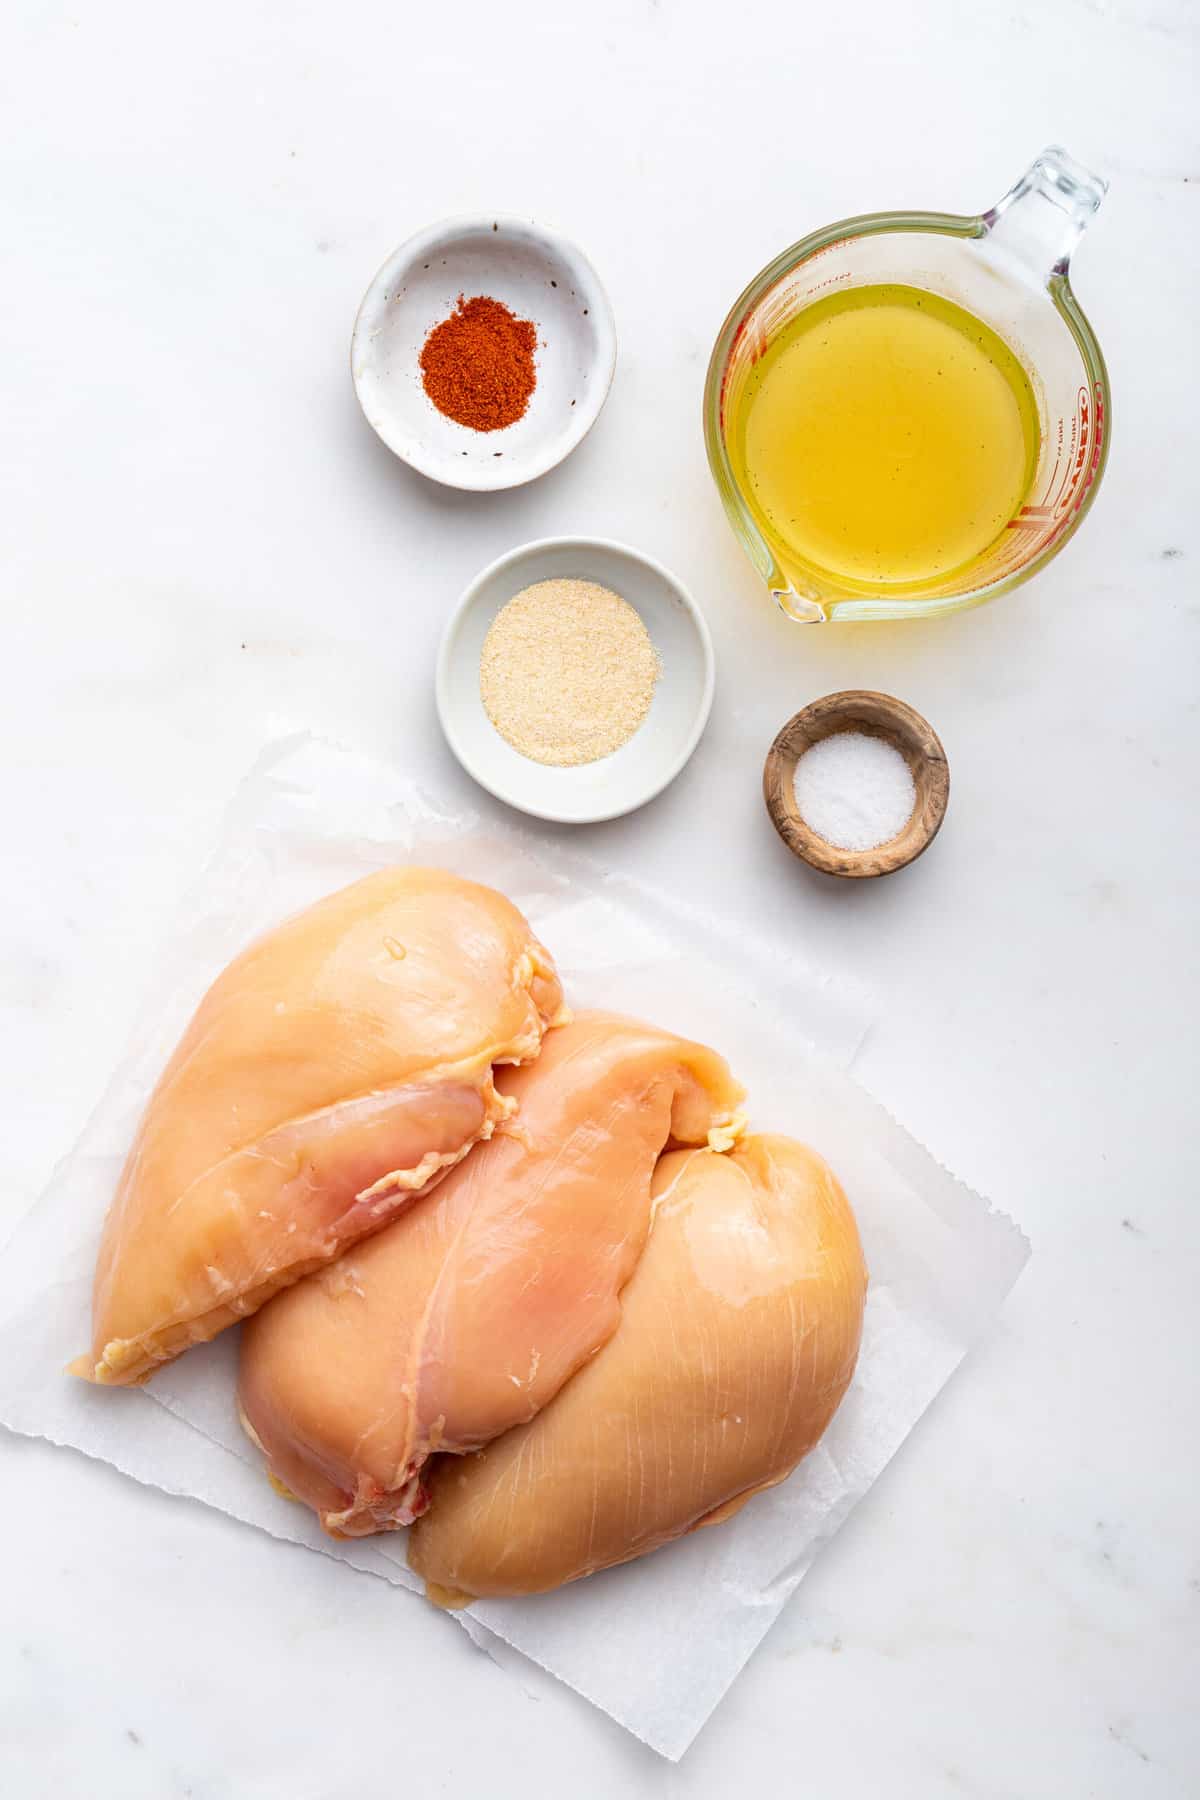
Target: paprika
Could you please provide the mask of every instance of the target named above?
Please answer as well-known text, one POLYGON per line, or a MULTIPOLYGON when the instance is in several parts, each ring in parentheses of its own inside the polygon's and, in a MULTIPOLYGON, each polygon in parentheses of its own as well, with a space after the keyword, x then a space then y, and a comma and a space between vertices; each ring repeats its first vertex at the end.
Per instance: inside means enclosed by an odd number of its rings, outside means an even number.
POLYGON ((530 321, 519 319, 502 303, 489 296, 466 298, 460 293, 455 311, 428 334, 419 361, 425 391, 440 412, 460 424, 482 433, 503 428, 523 417, 536 384, 534 361, 537 328, 530 321))

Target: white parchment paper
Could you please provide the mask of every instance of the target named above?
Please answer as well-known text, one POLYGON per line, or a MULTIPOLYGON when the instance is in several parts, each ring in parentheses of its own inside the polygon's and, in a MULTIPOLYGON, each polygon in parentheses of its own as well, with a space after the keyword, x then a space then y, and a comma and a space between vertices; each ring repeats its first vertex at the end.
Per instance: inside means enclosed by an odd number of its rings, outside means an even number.
POLYGON ((152 1084, 204 988, 247 939, 334 887, 395 860, 438 862, 501 888, 522 908, 556 958, 572 1002, 621 1008, 715 1044, 748 1088, 751 1128, 787 1131, 812 1142, 833 1165, 855 1206, 871 1275, 862 1353, 852 1388, 823 1441, 786 1483, 754 1499, 736 1519, 636 1562, 534 1600, 481 1602, 458 1618, 483 1648, 499 1636, 582 1693, 666 1757, 681 1756, 826 1543, 879 1474, 975 1340, 987 1331, 1029 1254, 1020 1231, 949 1174, 844 1072, 869 1018, 863 996, 767 946, 748 924, 714 921, 680 897, 657 894, 584 861, 559 842, 441 808, 391 769, 303 738, 270 750, 234 798, 218 848, 180 916, 131 1047, 82 1137, 0 1259, 0 1424, 100 1457, 140 1481, 201 1500, 262 1529, 412 1590, 402 1533, 340 1544, 324 1536, 305 1509, 274 1494, 233 1413, 236 1332, 189 1353, 140 1390, 97 1389, 65 1376, 62 1366, 89 1341, 90 1282, 99 1232, 125 1149, 152 1084))

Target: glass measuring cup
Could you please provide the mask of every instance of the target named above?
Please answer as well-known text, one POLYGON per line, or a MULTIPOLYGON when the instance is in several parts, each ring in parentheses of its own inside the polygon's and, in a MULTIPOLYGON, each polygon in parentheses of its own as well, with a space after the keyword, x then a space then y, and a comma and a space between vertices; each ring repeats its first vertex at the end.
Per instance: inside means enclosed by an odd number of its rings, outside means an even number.
POLYGON ((1094 498, 1109 454, 1109 383, 1101 350, 1069 284, 1069 256, 1107 191, 1107 182, 1086 170, 1058 146, 1046 149, 998 204, 979 216, 895 212, 851 217, 811 234, 782 253, 749 284, 726 318, 710 359, 704 399, 705 438, 710 466, 734 532, 782 611, 799 622, 923 617, 973 606, 1009 590, 1047 564, 1077 529, 1094 498), (774 340, 808 307, 837 291, 878 284, 916 287, 948 299, 991 326, 1019 358, 1037 398, 1040 438, 1035 472, 1017 514, 989 547, 960 567, 923 582, 860 582, 808 564, 774 536, 749 502, 733 471, 729 436, 749 374, 774 340))

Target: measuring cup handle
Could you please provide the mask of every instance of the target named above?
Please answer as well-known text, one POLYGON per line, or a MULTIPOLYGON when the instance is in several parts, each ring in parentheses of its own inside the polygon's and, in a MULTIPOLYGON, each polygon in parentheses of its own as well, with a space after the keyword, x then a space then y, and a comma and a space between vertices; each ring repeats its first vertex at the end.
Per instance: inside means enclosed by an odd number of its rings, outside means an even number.
POLYGON ((1050 146, 1039 155, 1010 191, 982 216, 988 238, 1015 257, 1029 273, 1046 282, 1054 275, 1066 276, 1072 252, 1107 191, 1108 181, 1079 164, 1060 146, 1050 146))

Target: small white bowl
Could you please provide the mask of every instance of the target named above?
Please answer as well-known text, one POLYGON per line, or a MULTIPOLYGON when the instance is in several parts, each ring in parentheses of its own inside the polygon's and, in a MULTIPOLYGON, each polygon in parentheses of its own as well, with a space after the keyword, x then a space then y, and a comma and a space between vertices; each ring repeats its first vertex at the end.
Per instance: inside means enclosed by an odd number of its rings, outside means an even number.
POLYGON ((430 479, 458 488, 479 491, 519 486, 552 469, 582 440, 599 414, 611 385, 616 355, 615 329, 609 301, 591 264, 570 241, 525 219, 491 214, 448 219, 427 228, 400 246, 380 269, 361 303, 353 334, 351 360, 356 393, 368 422, 394 453, 430 479), (486 433, 469 429, 442 415, 424 391, 418 357, 431 330, 454 311, 460 296, 491 296, 537 326, 536 386, 524 416, 510 426, 486 433))
POLYGON ((439 718, 451 749, 467 772, 495 797, 532 816, 557 823, 590 823, 615 818, 638 808, 659 794, 685 766, 700 738, 711 710, 714 688, 714 655, 707 623, 687 589, 658 562, 616 541, 562 536, 540 540, 518 548, 495 561, 470 584, 444 630, 437 661, 436 700, 439 718), (563 768, 544 765, 524 757, 499 734, 486 713, 480 694, 480 658, 486 634, 500 609, 524 587, 553 578, 580 579, 604 585, 624 598, 639 614, 661 659, 661 671, 649 712, 636 733, 615 753, 591 763, 563 768))

